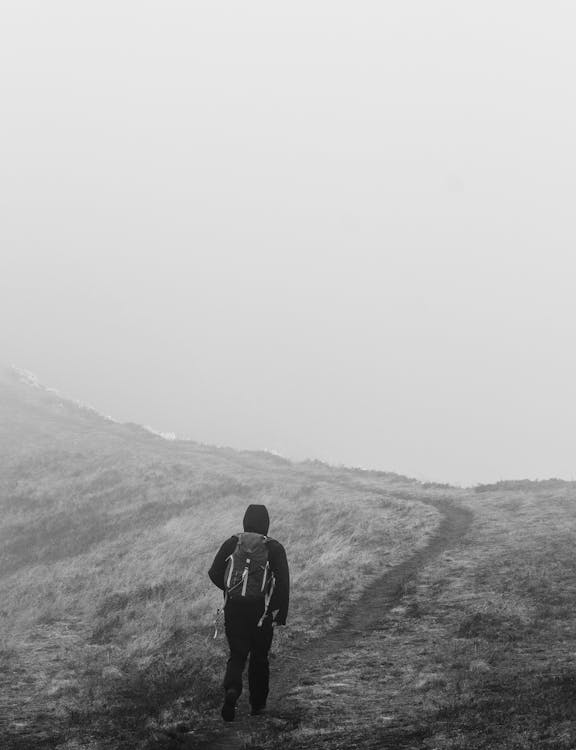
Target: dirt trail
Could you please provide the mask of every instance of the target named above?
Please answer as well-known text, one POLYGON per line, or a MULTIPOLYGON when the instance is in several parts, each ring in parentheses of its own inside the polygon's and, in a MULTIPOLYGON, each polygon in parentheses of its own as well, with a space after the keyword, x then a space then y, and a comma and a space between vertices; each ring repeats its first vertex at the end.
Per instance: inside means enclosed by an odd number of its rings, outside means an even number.
MULTIPOLYGON (((356 640, 371 631, 383 629, 386 613, 401 601, 406 586, 426 564, 457 543, 464 535, 470 524, 472 516, 471 512, 448 501, 436 500, 426 500, 442 513, 442 521, 427 545, 405 561, 394 567, 367 587, 360 598, 343 616, 336 627, 323 636, 299 647, 293 647, 290 656, 274 662, 272 669, 272 688, 266 721, 273 732, 276 725, 280 728, 291 723, 285 709, 290 700, 290 692, 298 685, 303 675, 312 680, 319 679, 329 657, 342 653, 351 647, 356 640)), ((233 725, 223 725, 216 735, 210 738, 190 737, 189 744, 182 738, 177 746, 194 748, 198 750, 240 750, 245 747, 250 730, 250 717, 239 717, 233 725)))

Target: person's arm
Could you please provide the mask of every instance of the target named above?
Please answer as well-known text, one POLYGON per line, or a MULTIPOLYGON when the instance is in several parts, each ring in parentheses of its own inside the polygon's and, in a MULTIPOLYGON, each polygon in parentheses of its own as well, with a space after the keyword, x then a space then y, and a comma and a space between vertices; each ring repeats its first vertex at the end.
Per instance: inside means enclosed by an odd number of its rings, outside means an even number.
POLYGON ((275 587, 270 602, 268 610, 271 612, 277 611, 273 622, 279 625, 285 625, 287 619, 289 604, 289 591, 290 587, 289 568, 285 550, 283 546, 275 541, 271 544, 270 551, 270 565, 275 577, 275 587))
POLYGON ((208 572, 208 574, 212 582, 219 588, 224 591, 225 590, 224 577, 228 557, 233 553, 237 542, 237 537, 233 536, 224 542, 217 553, 211 566, 208 572))

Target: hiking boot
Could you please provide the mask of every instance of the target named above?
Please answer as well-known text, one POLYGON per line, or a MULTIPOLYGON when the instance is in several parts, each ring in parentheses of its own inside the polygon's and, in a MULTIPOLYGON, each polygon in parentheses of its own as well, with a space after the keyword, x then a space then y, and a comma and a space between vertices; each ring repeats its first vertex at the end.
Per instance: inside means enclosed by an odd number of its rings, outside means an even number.
POLYGON ((230 688, 226 690, 224 702, 221 711, 221 715, 224 721, 230 722, 234 721, 236 706, 238 695, 237 691, 233 688, 230 688))
POLYGON ((258 706, 254 705, 251 708, 251 715, 254 716, 260 716, 266 713, 266 705, 262 705, 258 706))

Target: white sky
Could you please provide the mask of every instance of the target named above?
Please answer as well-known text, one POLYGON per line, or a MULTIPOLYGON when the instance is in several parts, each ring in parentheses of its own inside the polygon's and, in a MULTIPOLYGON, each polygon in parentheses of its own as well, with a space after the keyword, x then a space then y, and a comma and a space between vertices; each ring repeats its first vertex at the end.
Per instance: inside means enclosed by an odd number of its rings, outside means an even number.
POLYGON ((35 372, 42 381, 115 416, 212 443, 275 449, 296 459, 308 456, 439 480, 467 483, 517 477, 575 476, 576 189, 576 5, 572 2, 425 0, 247 2, 3 0, 0 19, 0 356, 35 372))

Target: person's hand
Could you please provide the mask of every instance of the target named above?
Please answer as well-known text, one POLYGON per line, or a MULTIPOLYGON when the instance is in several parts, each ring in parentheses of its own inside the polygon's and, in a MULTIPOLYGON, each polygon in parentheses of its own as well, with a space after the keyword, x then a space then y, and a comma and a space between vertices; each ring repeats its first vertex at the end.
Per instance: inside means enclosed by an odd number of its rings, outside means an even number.
POLYGON ((284 620, 279 620, 278 618, 278 614, 279 613, 275 612, 273 618, 273 625, 277 627, 285 627, 286 625, 286 621, 284 620))

